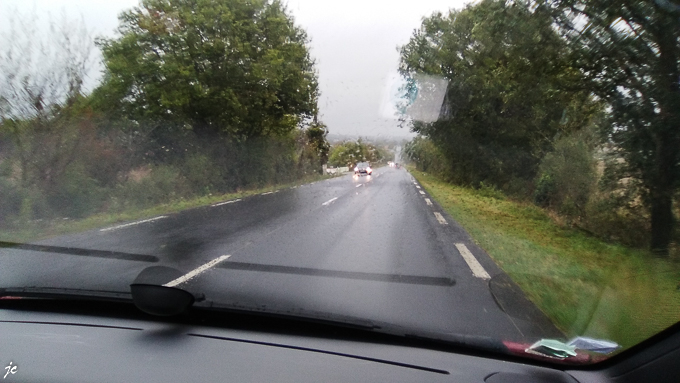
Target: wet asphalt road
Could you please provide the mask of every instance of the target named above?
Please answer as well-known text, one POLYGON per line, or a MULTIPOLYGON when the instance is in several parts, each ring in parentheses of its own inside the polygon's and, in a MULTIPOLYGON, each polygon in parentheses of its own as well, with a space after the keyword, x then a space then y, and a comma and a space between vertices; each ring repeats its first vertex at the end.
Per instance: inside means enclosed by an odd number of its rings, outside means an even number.
POLYGON ((429 197, 406 170, 385 167, 375 170, 372 177, 355 177, 348 175, 267 194, 252 196, 233 202, 203 207, 139 222, 132 222, 43 241, 44 248, 0 249, 0 287, 33 286, 128 292, 130 284, 143 268, 154 265, 167 265, 187 273, 221 256, 230 255, 227 259, 178 286, 205 293, 207 299, 228 306, 285 312, 337 314, 431 332, 487 336, 499 339, 530 342, 542 337, 553 337, 559 334, 538 310, 529 303, 482 249, 476 246, 468 234, 429 197), (466 248, 481 267, 474 275, 469 262, 461 254, 466 248), (88 249, 84 251, 59 251, 48 246, 88 249))

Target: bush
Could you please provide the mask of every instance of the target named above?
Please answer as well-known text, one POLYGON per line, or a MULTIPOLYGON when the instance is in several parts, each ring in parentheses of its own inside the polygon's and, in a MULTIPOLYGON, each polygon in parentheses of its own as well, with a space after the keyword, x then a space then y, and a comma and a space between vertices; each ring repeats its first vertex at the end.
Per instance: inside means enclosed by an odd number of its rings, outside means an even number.
POLYGON ((552 202, 556 199, 557 189, 553 174, 547 173, 542 173, 538 178, 535 189, 533 199, 534 203, 542 207, 550 206, 552 202))
POLYGON ((610 175, 611 167, 617 164, 616 159, 606 167, 607 171, 602 177, 597 172, 591 138, 585 133, 579 133, 556 141, 554 151, 545 156, 541 162, 533 196, 535 204, 552 209, 562 216, 567 218, 567 222, 580 228, 599 238, 641 248, 647 245, 649 231, 648 213, 641 202, 639 186, 632 182, 619 182, 620 178, 610 175))
POLYGON ((219 189, 223 186, 221 181, 222 177, 222 169, 218 166, 209 158, 205 155, 199 154, 188 156, 182 165, 180 171, 182 176, 186 181, 189 188, 195 194, 205 193, 206 194, 219 189))
POLYGON ((11 182, 7 178, 0 176, 0 225, 8 224, 11 219, 19 216, 21 210, 24 197, 22 191, 11 182))
POLYGON ((405 146, 404 151, 408 159, 415 165, 418 170, 432 174, 449 181, 452 179, 452 171, 446 158, 443 154, 434 144, 431 140, 420 136, 415 138, 405 146))
POLYGON ((588 141, 588 137, 583 134, 575 134, 559 139, 555 144, 554 150, 546 155, 542 160, 539 166, 539 174, 536 181, 536 188, 534 194, 534 202, 540 206, 552 208, 559 213, 569 217, 583 217, 590 196, 594 191, 597 180, 596 163, 593 154, 593 149, 588 141))
POLYGON ((53 212, 60 216, 81 218, 94 213, 100 209, 107 196, 107 192, 104 188, 99 186, 98 182, 87 174, 83 164, 76 164, 68 168, 63 174, 52 190, 49 190, 47 201, 53 212))
POLYGON ((617 196, 601 194, 593 197, 586 207, 586 214, 587 218, 582 224, 583 228, 597 236, 606 240, 617 242, 630 246, 639 247, 644 247, 648 245, 648 238, 650 230, 648 215, 644 208, 641 204, 629 204, 625 196, 617 196))
POLYGON ((497 189, 494 185, 483 183, 485 182, 480 182, 479 186, 477 189, 477 194, 485 197, 497 199, 502 200, 506 198, 505 194, 501 190, 497 189))
POLYGON ((114 196, 115 203, 118 209, 133 208, 142 208, 154 205, 168 202, 173 199, 191 195, 190 187, 187 187, 186 180, 180 176, 180 171, 174 167, 165 165, 153 167, 149 175, 138 181, 134 180, 130 180, 118 186, 114 196))

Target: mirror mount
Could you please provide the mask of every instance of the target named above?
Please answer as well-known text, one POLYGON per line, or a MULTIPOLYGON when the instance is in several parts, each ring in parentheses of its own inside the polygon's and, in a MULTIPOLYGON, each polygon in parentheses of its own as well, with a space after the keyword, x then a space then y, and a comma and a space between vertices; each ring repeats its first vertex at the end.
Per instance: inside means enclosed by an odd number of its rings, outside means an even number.
POLYGON ((165 284, 182 276, 182 272, 176 269, 165 266, 152 266, 142 270, 130 286, 133 302, 137 308, 146 313, 157 316, 171 316, 178 315, 184 312, 196 302, 206 299, 202 293, 197 297, 190 292, 180 288, 165 286, 165 284))

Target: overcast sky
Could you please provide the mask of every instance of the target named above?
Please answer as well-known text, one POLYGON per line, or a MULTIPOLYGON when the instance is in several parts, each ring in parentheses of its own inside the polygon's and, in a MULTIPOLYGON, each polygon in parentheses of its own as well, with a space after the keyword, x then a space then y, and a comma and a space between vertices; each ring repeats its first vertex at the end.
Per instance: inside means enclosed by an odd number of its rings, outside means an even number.
MULTIPOLYGON (((297 23, 306 29, 311 39, 312 55, 316 59, 321 91, 320 108, 323 121, 328 125, 330 133, 360 136, 401 136, 409 134, 406 130, 398 128, 396 119, 384 117, 384 104, 387 100, 385 93, 396 73, 399 55, 396 47, 406 43, 415 28, 419 27, 422 17, 437 11, 445 12, 451 8, 461 8, 468 0, 339 0, 333 1, 311 0, 288 0, 287 4, 297 23)), ((0 24, 8 15, 8 10, 17 9, 22 13, 37 12, 58 15, 64 10, 70 18, 82 16, 88 28, 96 35, 112 36, 118 22, 117 15, 122 11, 138 4, 138 0, 0 0, 0 24)))

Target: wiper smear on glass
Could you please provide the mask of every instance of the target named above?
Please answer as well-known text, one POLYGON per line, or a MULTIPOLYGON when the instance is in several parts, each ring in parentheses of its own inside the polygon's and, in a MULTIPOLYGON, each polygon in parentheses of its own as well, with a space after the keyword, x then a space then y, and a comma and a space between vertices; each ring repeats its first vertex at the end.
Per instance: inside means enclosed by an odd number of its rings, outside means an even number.
POLYGON ((31 244, 1 241, 0 242, 0 248, 7 248, 11 249, 63 254, 92 257, 115 259, 154 263, 159 261, 158 257, 150 255, 129 253, 105 250, 99 250, 56 246, 31 244))
POLYGON ((216 266, 219 268, 233 270, 264 272, 287 274, 315 276, 374 281, 423 285, 444 286, 454 286, 456 281, 450 278, 410 275, 405 275, 376 273, 345 271, 287 266, 234 262, 226 262, 216 266))
POLYGON ((58 299, 89 299, 115 301, 131 301, 131 296, 129 292, 123 292, 99 290, 76 289, 41 287, 8 287, 6 288, 0 288, 0 299, 15 298, 35 298, 58 299))

